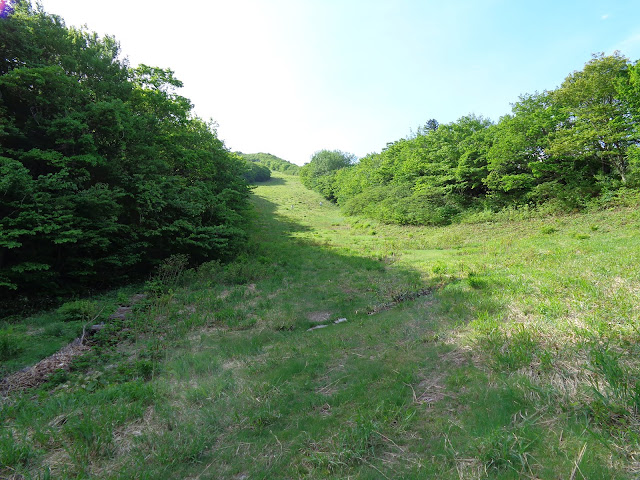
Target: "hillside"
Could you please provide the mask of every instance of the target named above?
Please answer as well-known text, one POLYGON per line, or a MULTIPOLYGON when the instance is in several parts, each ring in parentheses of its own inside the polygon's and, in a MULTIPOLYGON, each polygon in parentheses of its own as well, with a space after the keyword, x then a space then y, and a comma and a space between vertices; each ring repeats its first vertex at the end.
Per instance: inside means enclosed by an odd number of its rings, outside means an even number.
POLYGON ((247 154, 238 152, 241 157, 250 162, 254 162, 267 167, 271 170, 293 175, 297 175, 300 167, 288 161, 268 153, 261 153, 247 154))
MULTIPOLYGON (((19 474, 57 478, 470 478, 632 478, 638 474, 638 289, 640 285, 640 217, 636 204, 588 214, 537 218, 526 215, 498 222, 440 227, 403 227, 343 216, 336 206, 302 187, 297 177, 275 173, 271 180, 254 188, 256 213, 249 254, 224 267, 215 261, 182 273, 180 264, 167 264, 150 297, 135 306, 130 316, 110 324, 95 337, 91 350, 76 359, 70 372, 60 373, 38 390, 11 394, 1 402, 0 476, 19 474)), ((23 333, 37 343, 44 336, 33 317, 23 333)), ((113 296, 95 300, 99 305, 113 305, 113 296)))

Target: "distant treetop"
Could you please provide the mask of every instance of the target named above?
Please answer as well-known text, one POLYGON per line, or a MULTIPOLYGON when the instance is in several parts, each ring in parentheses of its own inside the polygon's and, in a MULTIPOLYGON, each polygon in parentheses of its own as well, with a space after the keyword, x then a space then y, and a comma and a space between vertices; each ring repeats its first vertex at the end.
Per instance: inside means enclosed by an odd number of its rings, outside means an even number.
POLYGON ((273 171, 277 171, 293 175, 298 175, 300 167, 290 162, 269 153, 259 153, 247 154, 240 152, 236 152, 247 161, 261 164, 273 171))

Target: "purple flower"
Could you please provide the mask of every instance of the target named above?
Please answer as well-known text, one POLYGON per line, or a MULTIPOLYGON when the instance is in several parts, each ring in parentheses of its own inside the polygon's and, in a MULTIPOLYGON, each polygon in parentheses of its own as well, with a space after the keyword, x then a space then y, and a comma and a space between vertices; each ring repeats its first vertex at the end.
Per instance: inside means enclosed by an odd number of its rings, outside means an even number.
POLYGON ((10 0, 0 0, 0 18, 5 18, 13 12, 13 7, 10 0))

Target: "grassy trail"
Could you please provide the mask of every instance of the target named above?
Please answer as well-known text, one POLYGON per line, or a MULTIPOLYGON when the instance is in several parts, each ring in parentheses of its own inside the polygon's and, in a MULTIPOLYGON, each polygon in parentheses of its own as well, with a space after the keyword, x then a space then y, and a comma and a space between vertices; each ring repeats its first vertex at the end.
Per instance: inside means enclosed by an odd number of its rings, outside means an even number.
POLYGON ((131 338, 119 337, 119 345, 91 353, 89 373, 72 373, 56 389, 12 399, 1 406, 5 429, 0 439, 1 475, 20 471, 44 479, 50 469, 53 478, 187 478, 261 479, 288 478, 410 479, 541 478, 633 478, 640 470, 637 412, 640 402, 637 369, 640 218, 635 209, 595 213, 588 216, 522 220, 499 224, 459 225, 436 229, 387 226, 342 216, 337 208, 301 186, 296 177, 278 176, 255 189, 256 218, 250 254, 225 268, 213 263, 183 276, 182 284, 142 309, 128 328, 131 338), (308 331, 321 323, 328 327, 308 331))

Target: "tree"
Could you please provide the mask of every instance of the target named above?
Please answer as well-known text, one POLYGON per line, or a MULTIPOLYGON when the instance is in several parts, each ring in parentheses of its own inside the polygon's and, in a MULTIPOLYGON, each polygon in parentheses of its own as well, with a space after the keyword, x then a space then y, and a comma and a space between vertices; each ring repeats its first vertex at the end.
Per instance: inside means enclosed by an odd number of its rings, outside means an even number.
POLYGON ((488 173, 485 182, 493 197, 503 204, 509 202, 527 202, 532 189, 542 181, 548 180, 545 176, 556 167, 549 154, 550 135, 556 130, 558 123, 562 120, 552 102, 549 93, 545 93, 522 96, 513 106, 512 114, 504 116, 497 125, 493 144, 488 152, 488 173))
POLYGON ((333 174, 338 170, 352 166, 356 159, 355 155, 337 150, 322 150, 315 153, 312 157, 310 162, 302 167, 300 171, 301 182, 308 188, 316 190, 330 200, 335 200, 333 189, 333 174))
POLYGON ((292 175, 298 175, 300 167, 288 161, 271 154, 267 153, 246 154, 239 152, 235 152, 248 162, 257 163, 266 167, 271 171, 278 171, 292 175))
POLYGON ((623 183, 626 183, 628 164, 627 152, 630 147, 637 144, 639 139, 633 124, 633 117, 630 106, 621 92, 629 85, 629 69, 628 60, 617 52, 609 56, 602 54, 593 56, 592 60, 586 64, 583 70, 569 75, 558 90, 553 93, 554 101, 561 105, 566 119, 554 136, 549 149, 551 154, 591 160, 600 163, 603 175, 607 175, 612 170, 616 172, 623 183))
POLYGON ((144 275, 149 269, 173 253, 188 253, 194 262, 228 258, 244 246, 249 187, 242 176, 245 171, 244 161, 226 150, 213 125, 194 116, 189 100, 174 93, 181 85, 171 70, 144 66, 132 70, 119 57, 119 45, 112 37, 101 37, 83 30, 67 29, 60 18, 33 8, 29 1, 17 1, 14 12, 0 22, 0 44, 6 47, 0 66, 0 298, 37 293, 63 294, 144 275))
POLYGON ((251 183, 268 181, 271 177, 271 170, 267 166, 257 163, 249 161, 245 161, 246 171, 243 176, 247 181, 251 183))

